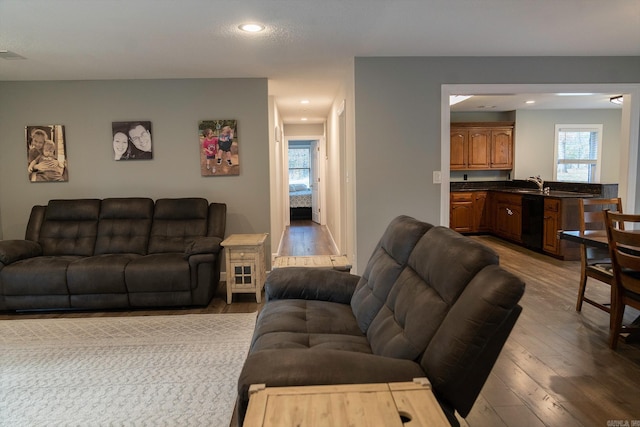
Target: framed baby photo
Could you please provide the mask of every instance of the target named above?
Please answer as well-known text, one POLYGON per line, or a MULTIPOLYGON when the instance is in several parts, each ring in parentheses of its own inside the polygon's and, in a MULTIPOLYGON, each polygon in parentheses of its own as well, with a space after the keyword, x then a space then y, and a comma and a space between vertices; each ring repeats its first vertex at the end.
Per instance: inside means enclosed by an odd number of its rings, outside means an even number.
POLYGON ((112 122, 112 141, 114 160, 118 161, 125 160, 145 160, 152 159, 153 153, 151 123, 150 121, 127 121, 125 122, 112 122))
POLYGON ((239 175, 239 148, 237 126, 237 120, 201 120, 198 126, 200 161, 201 176, 220 176, 239 175))
POLYGON ((65 140, 64 125, 35 125, 25 127, 25 137, 27 152, 27 166, 28 178, 30 182, 68 182, 68 169, 65 140))

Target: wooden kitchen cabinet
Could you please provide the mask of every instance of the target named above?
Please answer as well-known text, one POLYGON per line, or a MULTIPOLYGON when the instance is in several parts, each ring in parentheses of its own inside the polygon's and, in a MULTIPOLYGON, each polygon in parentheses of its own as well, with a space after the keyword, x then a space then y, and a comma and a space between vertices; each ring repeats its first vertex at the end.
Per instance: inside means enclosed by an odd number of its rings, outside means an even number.
POLYGON ((454 192, 450 194, 450 228, 461 233, 466 233, 473 232, 474 222, 473 192, 454 192))
POLYGON ((579 260, 580 256, 578 244, 565 240, 558 239, 558 231, 563 230, 575 230, 579 229, 579 203, 577 198, 561 198, 545 197, 544 204, 543 229, 543 251, 548 254, 564 260, 579 260))
POLYGON ((450 169, 465 169, 468 163, 467 152, 468 154, 468 130, 462 129, 451 129, 450 136, 450 169))
POLYGON ((483 170, 490 169, 490 158, 491 154, 490 147, 491 131, 487 129, 474 129, 469 129, 468 144, 468 158, 467 169, 474 169, 483 170))
POLYGON ((561 204, 560 200, 547 197, 545 197, 544 204, 543 229, 543 251, 556 255, 559 255, 560 249, 560 244, 557 234, 559 227, 560 212, 561 204))
POLYGON ((490 203, 488 199, 488 193, 485 191, 478 191, 473 193, 474 224, 474 232, 487 232, 491 230, 490 209, 490 203))
POLYGON ((489 205, 487 202, 487 191, 475 191, 473 192, 453 192, 450 196, 450 228, 462 233, 470 233, 490 231, 490 224, 489 205))
POLYGON ((491 134, 491 158, 490 165, 491 169, 507 169, 509 170, 513 168, 513 131, 509 128, 504 128, 502 129, 492 129, 491 134))
POLYGON ((513 122, 499 122, 497 123, 452 123, 450 134, 450 170, 468 170, 513 169, 513 122))
POLYGON ((506 239, 521 243, 522 217, 522 196, 517 194, 499 193, 496 197, 496 208, 494 230, 495 234, 506 239))

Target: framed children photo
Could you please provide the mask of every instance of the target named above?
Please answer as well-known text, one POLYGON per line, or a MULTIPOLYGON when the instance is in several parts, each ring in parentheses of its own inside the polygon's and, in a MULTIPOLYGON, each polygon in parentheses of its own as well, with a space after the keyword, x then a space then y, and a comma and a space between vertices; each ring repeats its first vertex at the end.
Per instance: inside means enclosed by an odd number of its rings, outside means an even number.
POLYGON ((199 137, 200 167, 202 176, 218 176, 239 175, 239 149, 237 127, 237 120, 203 120, 199 122, 198 129, 199 137))
POLYGON ((112 122, 112 142, 114 155, 114 159, 118 161, 123 160, 139 160, 152 159, 153 155, 152 146, 151 121, 128 121, 126 122, 112 122))
POLYGON ((25 126, 25 138, 27 150, 27 169, 29 182, 68 182, 68 169, 66 153, 64 125, 35 125, 35 126, 25 126))

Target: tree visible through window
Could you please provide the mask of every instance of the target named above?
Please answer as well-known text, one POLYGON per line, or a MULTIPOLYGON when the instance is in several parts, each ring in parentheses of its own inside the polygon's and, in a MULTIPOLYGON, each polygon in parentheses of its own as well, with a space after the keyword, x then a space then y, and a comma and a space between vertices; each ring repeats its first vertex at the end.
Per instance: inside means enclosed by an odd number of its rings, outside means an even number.
POLYGON ((588 183, 599 182, 600 176, 600 161, 602 126, 601 124, 591 125, 556 125, 555 163, 554 180, 568 182, 584 182, 588 183))
POLYGON ((304 184, 310 187, 310 149, 307 147, 292 147, 288 149, 289 163, 289 184, 304 184))

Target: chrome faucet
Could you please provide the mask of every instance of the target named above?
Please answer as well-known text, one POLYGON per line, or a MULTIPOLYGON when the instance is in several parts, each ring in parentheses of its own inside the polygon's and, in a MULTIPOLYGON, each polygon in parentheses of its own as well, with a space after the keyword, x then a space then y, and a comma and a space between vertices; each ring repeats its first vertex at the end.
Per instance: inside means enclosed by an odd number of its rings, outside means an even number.
POLYGON ((533 176, 526 179, 529 181, 533 182, 537 184, 539 190, 542 191, 544 190, 544 182, 542 178, 541 178, 539 174, 538 176, 534 177, 533 176))

